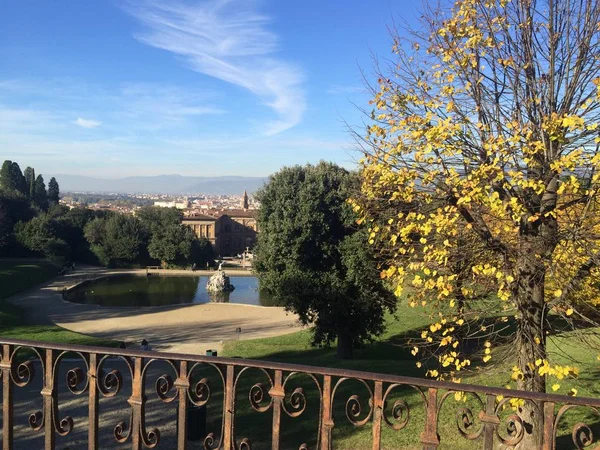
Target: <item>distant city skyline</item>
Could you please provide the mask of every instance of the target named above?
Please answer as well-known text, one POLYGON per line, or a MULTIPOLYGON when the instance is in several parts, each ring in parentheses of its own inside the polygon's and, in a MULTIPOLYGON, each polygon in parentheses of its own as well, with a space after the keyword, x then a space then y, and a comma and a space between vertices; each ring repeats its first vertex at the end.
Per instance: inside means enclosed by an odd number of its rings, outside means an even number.
POLYGON ((387 29, 395 21, 415 22, 421 0, 336 0, 332 2, 256 0, 115 1, 89 2, 66 0, 59 2, 10 2, 0 6, 0 160, 10 159, 48 175, 67 174, 109 178, 143 175, 223 176, 228 175, 268 176, 283 166, 329 159, 347 167, 354 167, 353 141, 347 130, 348 125, 360 130, 364 118, 358 108, 369 109, 369 96, 364 87, 361 70, 373 82, 371 53, 387 57, 392 49, 387 29))

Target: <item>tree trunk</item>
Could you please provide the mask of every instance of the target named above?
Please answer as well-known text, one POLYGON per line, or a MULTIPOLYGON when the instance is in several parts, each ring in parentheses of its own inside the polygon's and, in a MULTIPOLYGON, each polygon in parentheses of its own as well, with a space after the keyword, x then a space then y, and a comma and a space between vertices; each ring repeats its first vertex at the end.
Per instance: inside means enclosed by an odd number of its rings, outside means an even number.
MULTIPOLYGON (((535 365, 535 361, 546 359, 546 338, 544 326, 545 317, 544 298, 545 267, 534 248, 530 248, 523 255, 517 268, 518 275, 515 295, 518 307, 516 345, 517 357, 517 365, 523 375, 518 381, 517 385, 519 389, 529 391, 545 393, 546 389, 546 383, 545 376, 540 375, 538 369, 535 365)), ((543 428, 543 413, 535 404, 526 403, 519 408, 518 414, 523 422, 524 432, 524 438, 516 448, 523 449, 529 449, 540 448, 543 428)))
POLYGON ((346 332, 338 334, 337 349, 337 356, 342 359, 353 359, 353 340, 350 334, 346 332))

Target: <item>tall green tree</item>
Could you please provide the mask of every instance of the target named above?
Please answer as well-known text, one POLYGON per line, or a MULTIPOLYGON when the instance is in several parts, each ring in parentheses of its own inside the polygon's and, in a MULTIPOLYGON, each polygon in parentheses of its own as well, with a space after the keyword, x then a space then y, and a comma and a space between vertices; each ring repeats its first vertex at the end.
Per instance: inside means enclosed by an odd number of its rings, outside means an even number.
POLYGON ((14 189, 23 195, 27 195, 27 184, 19 165, 15 162, 12 162, 11 167, 11 177, 14 189))
POLYGON ((6 190, 12 190, 13 188, 12 184, 11 171, 12 161, 9 160, 5 160, 2 165, 0 172, 0 187, 6 190))
POLYGON ((48 187, 48 191, 47 198, 48 196, 48 201, 53 204, 58 204, 59 200, 59 185, 55 178, 53 177, 52 177, 49 182, 48 187))
POLYGON ((12 250, 17 250, 13 245, 15 242, 13 230, 15 224, 21 221, 27 221, 35 216, 35 212, 31 206, 29 200, 22 194, 15 190, 9 190, 4 188, 0 188, 0 207, 3 211, 2 217, 0 217, 0 227, 3 238, 0 238, 4 243, 3 247, 0 251, 9 254, 12 250))
POLYGON ((5 160, 0 171, 0 187, 1 187, 7 190, 13 190, 26 195, 27 191, 25 179, 18 164, 9 160, 5 160))
POLYGON ((261 287, 287 308, 298 315, 302 323, 314 326, 314 344, 329 344, 337 339, 338 356, 345 358, 352 357, 354 346, 383 332, 385 310, 395 310, 395 298, 381 282, 376 263, 364 243, 365 237, 354 226, 354 215, 346 201, 352 191, 357 188, 357 176, 333 164, 322 162, 317 165, 287 167, 270 177, 267 185, 256 194, 261 206, 258 213, 258 224, 261 231, 255 251, 255 268, 261 287))
POLYGON ((34 196, 33 200, 34 204, 44 210, 48 208, 48 198, 45 184, 42 176, 40 173, 35 180, 34 189, 34 196))
POLYGON ((24 171, 25 183, 26 181, 27 189, 27 194, 30 200, 32 200, 34 196, 35 176, 35 171, 33 168, 28 166, 24 171))

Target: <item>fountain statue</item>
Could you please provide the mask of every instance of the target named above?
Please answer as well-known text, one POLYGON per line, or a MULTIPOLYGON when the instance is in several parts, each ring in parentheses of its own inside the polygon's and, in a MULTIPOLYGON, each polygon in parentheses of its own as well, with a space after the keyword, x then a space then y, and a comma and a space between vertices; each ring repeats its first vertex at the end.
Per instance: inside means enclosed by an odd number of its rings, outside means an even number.
POLYGON ((230 278, 226 275, 225 271, 220 269, 210 277, 206 286, 207 291, 214 294, 218 293, 231 292, 236 288, 230 283, 230 278))

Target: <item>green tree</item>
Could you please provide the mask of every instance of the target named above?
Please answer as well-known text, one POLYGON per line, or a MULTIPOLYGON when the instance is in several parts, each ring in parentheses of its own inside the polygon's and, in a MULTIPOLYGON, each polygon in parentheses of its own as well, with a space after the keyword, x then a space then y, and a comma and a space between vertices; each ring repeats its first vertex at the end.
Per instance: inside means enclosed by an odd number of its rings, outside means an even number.
POLYGON ((30 203, 27 198, 17 191, 0 188, 0 208, 3 212, 0 222, 1 231, 3 244, 3 250, 0 251, 7 254, 17 249, 12 246, 15 242, 14 238, 13 229, 15 224, 21 221, 28 221, 35 215, 35 211, 31 208, 30 203))
POLYGON ((27 194, 30 200, 33 200, 34 195, 35 179, 35 170, 31 167, 28 166, 24 171, 24 175, 27 187, 27 194))
POLYGON ((7 190, 13 190, 21 193, 27 195, 27 191, 25 179, 18 164, 9 160, 5 160, 0 171, 0 187, 1 187, 7 190))
POLYGON ((14 190, 12 183, 11 171, 12 161, 8 160, 5 160, 0 170, 0 187, 6 190, 14 190))
POLYGON ((197 239, 190 228, 182 225, 182 212, 174 208, 163 208, 148 206, 140 209, 136 215, 146 230, 149 236, 148 252, 151 257, 160 261, 165 265, 172 264, 181 265, 195 263, 200 267, 204 267, 208 261, 211 265, 214 261, 214 252, 209 241, 197 239))
POLYGON ((59 185, 55 178, 53 177, 49 180, 47 197, 49 202, 54 204, 58 204, 59 200, 59 185))
POLYGON ((17 162, 13 162, 11 166, 11 176, 13 185, 15 190, 24 195, 27 195, 27 186, 25 178, 17 162))
POLYGON ((181 224, 182 218, 183 216, 181 211, 174 208, 165 208, 150 206, 140 208, 137 212, 136 216, 151 235, 156 232, 160 232, 163 229, 173 225, 177 225, 181 224))
POLYGON ((172 224, 165 228, 162 228, 153 233, 148 246, 148 250, 149 254, 152 258, 160 260, 163 265, 178 263, 180 264, 189 262, 192 252, 194 237, 193 232, 180 224, 172 224))
POLYGON ((35 179, 34 188, 34 196, 33 200, 34 204, 43 210, 46 210, 48 206, 48 198, 44 180, 41 174, 35 179))
POLYGON ((147 242, 147 233, 138 218, 115 213, 107 218, 98 218, 91 221, 85 226, 84 232, 86 238, 91 245, 91 249, 102 263, 106 265, 118 265, 122 263, 132 263, 145 253, 147 242))
POLYGON ((396 302, 393 296, 381 282, 376 264, 353 224, 354 216, 346 201, 352 190, 356 188, 356 176, 333 164, 322 162, 317 165, 287 167, 270 177, 267 185, 256 194, 261 206, 258 213, 258 224, 261 231, 255 251, 255 268, 261 287, 287 308, 298 315, 302 323, 314 325, 314 344, 329 344, 337 339, 338 356, 345 358, 352 357, 354 346, 381 333, 383 328, 385 310, 394 310, 396 302))
POLYGON ((37 216, 27 222, 19 222, 15 227, 15 233, 18 241, 25 247, 33 251, 41 253, 56 264, 60 266, 71 259, 71 248, 67 242, 61 238, 61 234, 60 224, 55 217, 48 213, 44 213, 37 216))

